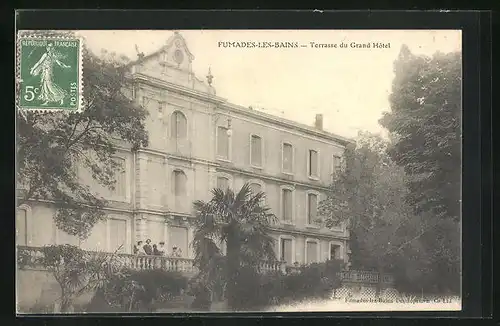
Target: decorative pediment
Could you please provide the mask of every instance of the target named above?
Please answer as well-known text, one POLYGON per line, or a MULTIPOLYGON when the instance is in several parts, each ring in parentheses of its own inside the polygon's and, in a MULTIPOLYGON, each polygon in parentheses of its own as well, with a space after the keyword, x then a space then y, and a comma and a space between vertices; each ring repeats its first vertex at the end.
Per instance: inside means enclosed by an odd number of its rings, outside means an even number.
POLYGON ((186 41, 179 32, 174 32, 160 49, 144 57, 137 48, 136 50, 140 55, 137 61, 130 63, 131 74, 140 73, 158 79, 199 91, 208 93, 215 94, 215 89, 211 86, 213 77, 210 72, 206 83, 197 78, 192 70, 192 63, 194 56, 188 48, 186 41))

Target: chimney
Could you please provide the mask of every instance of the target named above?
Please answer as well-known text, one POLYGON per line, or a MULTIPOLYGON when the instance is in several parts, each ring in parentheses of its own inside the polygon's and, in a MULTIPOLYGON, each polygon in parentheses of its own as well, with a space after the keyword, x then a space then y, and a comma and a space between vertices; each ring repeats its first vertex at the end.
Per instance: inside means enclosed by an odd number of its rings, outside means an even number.
POLYGON ((318 130, 323 130, 323 115, 321 114, 316 114, 315 121, 315 128, 320 129, 318 130))

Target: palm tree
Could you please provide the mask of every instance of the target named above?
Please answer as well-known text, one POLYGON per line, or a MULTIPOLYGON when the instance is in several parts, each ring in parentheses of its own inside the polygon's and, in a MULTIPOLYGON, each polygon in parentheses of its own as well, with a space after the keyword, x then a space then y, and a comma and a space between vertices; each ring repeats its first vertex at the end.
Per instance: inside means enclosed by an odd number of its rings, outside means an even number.
POLYGON ((266 260, 275 261, 274 240, 268 233, 268 227, 277 222, 277 218, 263 202, 265 195, 262 191, 254 195, 248 184, 245 184, 236 195, 231 189, 222 190, 217 188, 212 190, 212 198, 209 202, 195 201, 194 206, 196 213, 196 219, 193 246, 195 253, 195 264, 200 271, 199 278, 211 291, 217 279, 221 274, 225 276, 227 296, 229 307, 233 309, 232 300, 237 284, 238 271, 242 265, 254 268, 258 271, 261 261, 266 260), (220 247, 225 241, 226 245, 226 258, 221 260, 222 255, 220 247))

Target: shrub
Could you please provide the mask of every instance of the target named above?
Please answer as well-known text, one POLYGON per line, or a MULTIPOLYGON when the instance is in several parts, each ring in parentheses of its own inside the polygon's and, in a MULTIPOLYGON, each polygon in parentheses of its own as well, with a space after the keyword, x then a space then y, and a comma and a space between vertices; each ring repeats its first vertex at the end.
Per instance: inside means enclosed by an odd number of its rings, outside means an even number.
POLYGON ((340 261, 328 261, 324 263, 316 263, 301 267, 297 273, 284 275, 278 272, 264 274, 260 274, 250 267, 241 268, 236 279, 236 292, 233 301, 233 307, 239 310, 260 309, 272 305, 279 304, 306 299, 325 298, 330 297, 334 289, 340 287, 341 281, 337 274, 341 271, 342 265, 340 261))
POLYGON ((198 280, 194 280, 190 285, 189 294, 195 297, 191 305, 191 308, 202 311, 206 311, 210 310, 211 304, 212 303, 211 298, 211 292, 209 288, 202 282, 198 280))
POLYGON ((96 293, 89 308, 94 306, 96 302, 101 301, 107 302, 112 310, 129 311, 153 310, 153 301, 167 301, 173 297, 179 295, 187 288, 188 280, 185 276, 178 272, 165 271, 160 269, 154 269, 152 270, 142 270, 140 271, 128 270, 110 280, 99 289, 96 293))

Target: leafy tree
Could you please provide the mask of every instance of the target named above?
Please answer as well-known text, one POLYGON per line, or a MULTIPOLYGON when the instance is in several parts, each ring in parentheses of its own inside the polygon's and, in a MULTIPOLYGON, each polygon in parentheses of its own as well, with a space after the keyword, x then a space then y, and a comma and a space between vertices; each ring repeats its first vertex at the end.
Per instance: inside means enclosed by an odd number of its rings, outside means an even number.
POLYGON ((325 218, 326 226, 331 227, 339 223, 347 223, 351 232, 351 262, 354 268, 365 269, 374 269, 380 272, 388 271, 393 268, 393 256, 417 238, 412 239, 414 229, 409 227, 413 217, 411 210, 405 203, 402 198, 407 191, 404 181, 405 177, 403 169, 396 166, 386 154, 387 142, 379 136, 366 133, 360 133, 356 148, 351 148, 345 152, 345 169, 339 172, 334 179, 327 199, 322 202, 319 210, 321 215, 325 218))
POLYGON ((120 264, 115 258, 115 254, 111 255, 106 255, 95 253, 85 251, 75 246, 64 244, 66 245, 52 245, 46 246, 41 249, 41 255, 33 256, 22 250, 18 256, 18 267, 23 268, 28 267, 43 268, 50 272, 60 287, 61 292, 59 299, 61 312, 70 312, 73 301, 81 295, 95 290, 101 287, 112 278, 122 274, 122 269, 120 264))
POLYGON ((440 261, 443 253, 454 254, 459 252, 458 243, 447 242, 445 235, 448 231, 453 235, 453 226, 445 223, 428 212, 414 213, 413 207, 403 199, 410 193, 406 183, 407 178, 403 168, 396 165, 386 153, 391 144, 380 137, 366 133, 361 133, 356 148, 352 148, 345 153, 345 170, 338 173, 332 184, 329 196, 320 204, 320 213, 324 216, 327 227, 331 227, 337 223, 346 222, 350 229, 351 264, 354 269, 376 270, 381 273, 388 272, 395 274, 397 283, 401 289, 414 292, 423 290, 430 291, 443 291, 456 288, 447 283, 449 279, 456 279, 457 274, 449 273, 447 277, 443 277, 443 270, 453 270, 457 267, 450 260, 440 261))
POLYGON ((419 56, 412 54, 407 47, 403 46, 394 66, 395 75, 392 92, 390 96, 391 112, 385 113, 379 123, 390 131, 393 140, 389 153, 394 162, 404 168, 408 177, 407 182, 410 191, 407 195, 408 202, 419 212, 430 212, 434 215, 443 218, 452 218, 457 221, 460 219, 461 155, 461 53, 457 52, 448 54, 436 53, 433 57, 419 56))
POLYGON ((261 204, 265 194, 262 192, 253 195, 248 184, 244 184, 238 193, 234 193, 231 189, 222 190, 217 188, 212 190, 213 197, 209 202, 195 201, 194 206, 197 218, 195 228, 193 243, 195 254, 195 264, 200 270, 199 277, 205 281, 205 286, 212 290, 214 279, 221 267, 224 269, 227 283, 227 295, 229 307, 233 310, 237 300, 235 296, 237 292, 238 273, 242 265, 258 270, 262 259, 275 260, 274 245, 274 240, 268 233, 268 227, 277 221, 275 215, 271 213, 270 208, 261 204), (219 247, 225 241, 227 250, 224 264, 220 264, 222 254, 219 247))
MULTIPOLYGON (((19 192, 17 206, 29 201, 48 200, 55 203, 56 211, 54 219, 59 228, 70 234, 85 238, 95 223, 106 217, 102 209, 106 205, 106 201, 94 193, 90 187, 79 180, 75 172, 76 166, 88 170, 98 184, 113 190, 115 182, 115 174, 119 167, 112 158, 117 142, 131 145, 133 149, 148 145, 148 137, 144 123, 147 112, 125 92, 132 87, 125 76, 124 58, 117 58, 113 54, 99 57, 84 49, 83 64, 83 81, 84 111, 80 113, 55 113, 17 112, 17 176, 19 192)), ((72 34, 56 32, 53 35, 72 34)), ((42 33, 50 36, 52 33, 42 33)))
POLYGON ((430 257, 431 275, 439 280, 436 287, 458 291, 460 279, 460 232, 461 186, 461 87, 462 80, 461 69, 462 58, 460 51, 445 54, 437 52, 431 57, 414 55, 404 45, 394 65, 395 76, 390 100, 391 112, 385 114, 380 121, 381 125, 388 129, 393 139, 388 153, 396 164, 404 168, 408 177, 406 182, 410 190, 406 198, 417 214, 427 213, 436 225, 426 236, 426 249, 432 253, 430 257))

